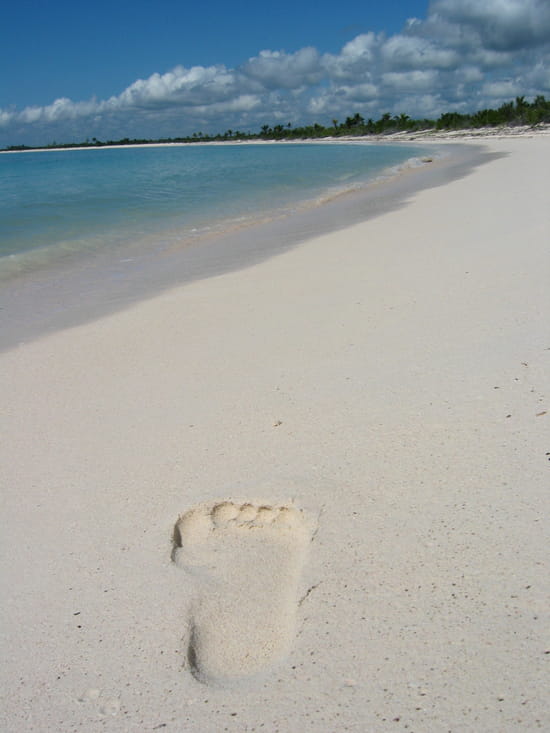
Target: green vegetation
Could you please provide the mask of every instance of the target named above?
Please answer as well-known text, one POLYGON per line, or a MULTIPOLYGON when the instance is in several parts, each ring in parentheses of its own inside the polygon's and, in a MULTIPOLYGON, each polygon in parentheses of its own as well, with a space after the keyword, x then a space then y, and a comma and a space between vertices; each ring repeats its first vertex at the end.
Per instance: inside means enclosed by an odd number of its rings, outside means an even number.
MULTIPOLYGON (((427 130, 463 130, 503 126, 535 125, 543 123, 550 123, 550 102, 543 96, 537 96, 531 104, 522 96, 495 109, 486 109, 470 114, 451 112, 442 114, 438 120, 422 119, 412 119, 407 114, 393 115, 385 113, 376 122, 371 119, 366 120, 358 113, 341 123, 333 118, 331 126, 326 127, 317 123, 308 126, 292 127, 291 122, 285 125, 277 124, 273 126, 263 125, 259 134, 228 129, 225 133, 212 135, 195 132, 190 136, 152 140, 124 138, 120 140, 101 141, 94 138, 81 143, 58 144, 54 142, 45 147, 53 149, 84 147, 103 147, 119 145, 208 142, 224 141, 317 139, 329 137, 360 136, 388 134, 407 131, 412 132, 427 130)), ((32 150, 37 148, 24 145, 16 145, 4 149, 10 151, 32 150)))
POLYGON ((436 122, 437 129, 464 129, 490 127, 506 125, 534 125, 550 122, 550 101, 546 100, 544 96, 537 96, 532 103, 527 102, 523 96, 516 98, 515 102, 507 102, 497 109, 484 109, 470 115, 464 115, 457 113, 445 113, 436 122))

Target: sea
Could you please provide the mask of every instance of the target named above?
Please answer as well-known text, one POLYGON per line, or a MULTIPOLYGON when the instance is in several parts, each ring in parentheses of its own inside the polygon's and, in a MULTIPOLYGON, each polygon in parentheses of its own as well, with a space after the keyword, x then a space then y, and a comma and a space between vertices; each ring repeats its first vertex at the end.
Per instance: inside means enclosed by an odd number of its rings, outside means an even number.
POLYGON ((303 206, 316 206, 337 195, 356 189, 418 157, 419 150, 412 146, 349 144, 263 144, 160 146, 34 151, 0 155, 0 270, 4 276, 49 265, 69 255, 111 251, 118 254, 125 245, 138 242, 152 249, 251 224, 257 221, 285 216, 303 206))
POLYGON ((379 184, 432 160, 434 149, 430 144, 326 142, 201 144, 31 151, 0 153, 0 343, 6 333, 8 342, 62 325, 70 325, 120 307, 169 286, 243 266, 276 254, 308 236, 361 220, 384 206, 385 194, 379 184), (379 191, 367 208, 364 194, 368 191, 379 191))

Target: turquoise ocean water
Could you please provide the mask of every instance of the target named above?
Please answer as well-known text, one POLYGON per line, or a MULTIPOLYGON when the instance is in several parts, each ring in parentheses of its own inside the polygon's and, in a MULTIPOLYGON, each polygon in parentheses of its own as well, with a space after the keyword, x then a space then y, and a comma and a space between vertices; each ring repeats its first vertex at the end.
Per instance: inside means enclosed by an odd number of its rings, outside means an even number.
POLYGON ((147 248, 150 252, 205 235, 234 229, 257 221, 284 216, 304 206, 315 206, 339 193, 359 188, 423 152, 418 147, 401 145, 337 144, 259 144, 159 146, 15 153, 0 155, 0 278, 11 278, 85 254, 110 253, 120 257, 128 246, 147 248))
POLYGON ((0 351, 62 328, 72 327, 117 311, 166 289, 258 263, 316 235, 336 230, 404 205, 413 189, 433 185, 461 172, 468 163, 458 155, 456 166, 447 152, 431 145, 350 142, 158 146, 10 153, 0 154, 0 351), (421 165, 424 156, 449 159, 440 166, 421 165), (397 175, 401 169, 418 168, 414 175, 397 175))

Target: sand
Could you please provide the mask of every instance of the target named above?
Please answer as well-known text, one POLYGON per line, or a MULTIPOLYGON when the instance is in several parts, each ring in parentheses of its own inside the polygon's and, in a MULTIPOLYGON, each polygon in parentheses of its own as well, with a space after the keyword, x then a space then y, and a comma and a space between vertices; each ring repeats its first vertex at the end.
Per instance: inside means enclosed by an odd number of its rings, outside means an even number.
POLYGON ((548 503, 550 435, 549 136, 487 139, 484 144, 498 157, 446 185, 420 191, 404 206, 338 232, 316 237, 271 259, 172 289, 110 315, 24 343, 1 354, 3 543, 2 729, 8 731, 385 731, 496 731, 549 729, 548 687, 549 643, 548 503))

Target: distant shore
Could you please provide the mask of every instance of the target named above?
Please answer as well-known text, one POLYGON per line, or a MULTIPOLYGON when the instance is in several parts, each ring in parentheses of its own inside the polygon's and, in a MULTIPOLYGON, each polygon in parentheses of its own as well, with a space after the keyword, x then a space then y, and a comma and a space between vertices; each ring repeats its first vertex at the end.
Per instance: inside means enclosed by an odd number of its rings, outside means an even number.
POLYGON ((381 134, 328 136, 316 138, 276 139, 237 139, 202 141, 201 140, 182 142, 155 142, 120 144, 110 144, 74 146, 25 147, 19 150, 0 150, 0 154, 7 153, 61 151, 66 150, 94 150, 128 148, 165 147, 175 147, 203 145, 215 146, 220 145, 235 145, 294 144, 313 143, 317 144, 330 143, 379 143, 384 142, 393 143, 407 141, 443 142, 447 140, 459 140, 463 141, 500 138, 541 136, 550 135, 550 124, 539 124, 534 126, 530 125, 504 126, 449 130, 438 130, 434 128, 416 131, 404 131, 381 134))

